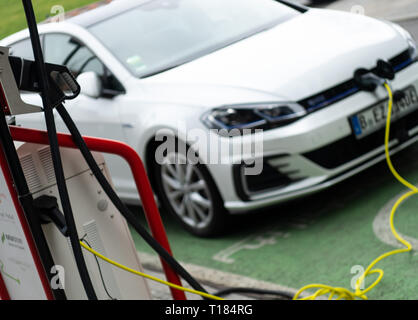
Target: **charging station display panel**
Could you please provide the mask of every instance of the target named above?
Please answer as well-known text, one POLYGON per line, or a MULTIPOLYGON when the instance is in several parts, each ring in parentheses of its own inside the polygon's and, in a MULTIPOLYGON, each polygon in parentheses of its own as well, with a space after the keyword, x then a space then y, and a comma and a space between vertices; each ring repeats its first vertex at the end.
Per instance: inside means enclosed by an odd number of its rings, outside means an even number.
POLYGON ((16 209, 5 178, 2 170, 0 170, 0 271, 10 297, 13 300, 43 300, 47 298, 42 284, 26 238, 16 209))

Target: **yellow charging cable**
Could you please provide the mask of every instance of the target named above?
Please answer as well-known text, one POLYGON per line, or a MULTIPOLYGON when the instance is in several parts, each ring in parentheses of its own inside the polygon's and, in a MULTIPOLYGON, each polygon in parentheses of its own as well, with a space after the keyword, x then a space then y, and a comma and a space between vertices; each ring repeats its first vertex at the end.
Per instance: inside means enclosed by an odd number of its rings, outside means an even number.
POLYGON ((339 300, 344 299, 348 300, 363 299, 367 299, 366 293, 373 289, 381 280, 384 274, 383 269, 371 269, 380 261, 390 256, 401 253, 408 252, 412 250, 411 244, 401 237, 398 234, 394 226, 394 216, 396 211, 401 203, 411 196, 418 193, 418 188, 413 185, 400 176, 394 167, 391 160, 389 150, 389 144, 391 117, 393 102, 393 96, 392 91, 388 83, 385 83, 384 86, 388 93, 389 98, 387 122, 386 121, 385 144, 385 153, 388 166, 390 170, 396 179, 410 190, 398 199, 391 210, 390 219, 390 229, 397 240, 405 246, 405 248, 393 250, 382 255, 375 259, 367 268, 364 272, 357 280, 355 286, 355 291, 353 292, 344 288, 335 287, 319 284, 314 284, 308 285, 300 289, 295 295, 293 299, 296 300, 315 300, 318 296, 328 295, 328 299, 332 300, 335 296, 335 300, 339 300), (366 277, 374 273, 379 275, 378 276, 374 283, 362 291, 360 288, 366 277), (302 298, 298 298, 303 292, 310 289, 318 289, 315 293, 309 296, 302 298))
POLYGON ((121 269, 131 273, 148 279, 165 285, 176 289, 194 294, 207 298, 214 300, 223 300, 225 299, 210 294, 195 290, 186 288, 160 279, 152 276, 130 268, 125 266, 106 257, 91 248, 82 241, 80 241, 80 245, 85 249, 97 257, 103 260, 108 263, 113 265, 121 269))

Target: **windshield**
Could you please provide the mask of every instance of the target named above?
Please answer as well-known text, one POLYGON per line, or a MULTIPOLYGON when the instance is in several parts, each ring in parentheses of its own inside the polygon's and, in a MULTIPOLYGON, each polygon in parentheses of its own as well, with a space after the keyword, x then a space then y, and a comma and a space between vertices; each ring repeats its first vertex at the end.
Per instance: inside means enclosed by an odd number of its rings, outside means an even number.
POLYGON ((299 12, 274 0, 154 0, 141 5, 135 8, 89 27, 90 31, 137 77, 146 77, 180 65, 272 27, 299 14, 299 12))

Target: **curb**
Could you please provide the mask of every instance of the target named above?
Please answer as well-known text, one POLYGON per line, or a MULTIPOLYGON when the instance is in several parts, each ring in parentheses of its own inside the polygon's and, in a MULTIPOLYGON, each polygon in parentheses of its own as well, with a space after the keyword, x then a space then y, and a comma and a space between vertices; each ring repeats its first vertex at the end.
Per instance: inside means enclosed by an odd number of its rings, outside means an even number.
MULTIPOLYGON (((284 286, 239 275, 231 273, 192 264, 180 262, 183 267, 187 270, 199 281, 203 284, 219 289, 237 287, 259 288, 261 289, 282 291, 291 295, 295 295, 298 290, 284 286)), ((162 270, 160 259, 155 255, 138 251, 140 261, 143 267, 147 269, 161 272, 162 270)), ((301 295, 301 297, 307 296, 311 293, 308 292, 301 295)))

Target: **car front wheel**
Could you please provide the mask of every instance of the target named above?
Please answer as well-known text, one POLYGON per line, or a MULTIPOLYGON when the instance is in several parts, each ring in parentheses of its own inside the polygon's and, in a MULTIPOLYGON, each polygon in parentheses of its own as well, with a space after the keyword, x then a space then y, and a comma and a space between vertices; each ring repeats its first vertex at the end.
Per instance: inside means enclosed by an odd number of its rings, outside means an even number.
POLYGON ((155 176, 158 190, 157 190, 161 203, 165 209, 175 216, 188 231, 195 235, 204 237, 216 235, 223 231, 226 225, 226 215, 222 199, 206 167, 202 164, 195 164, 189 163, 184 155, 177 152, 173 152, 165 156, 161 164, 155 165, 155 176))

